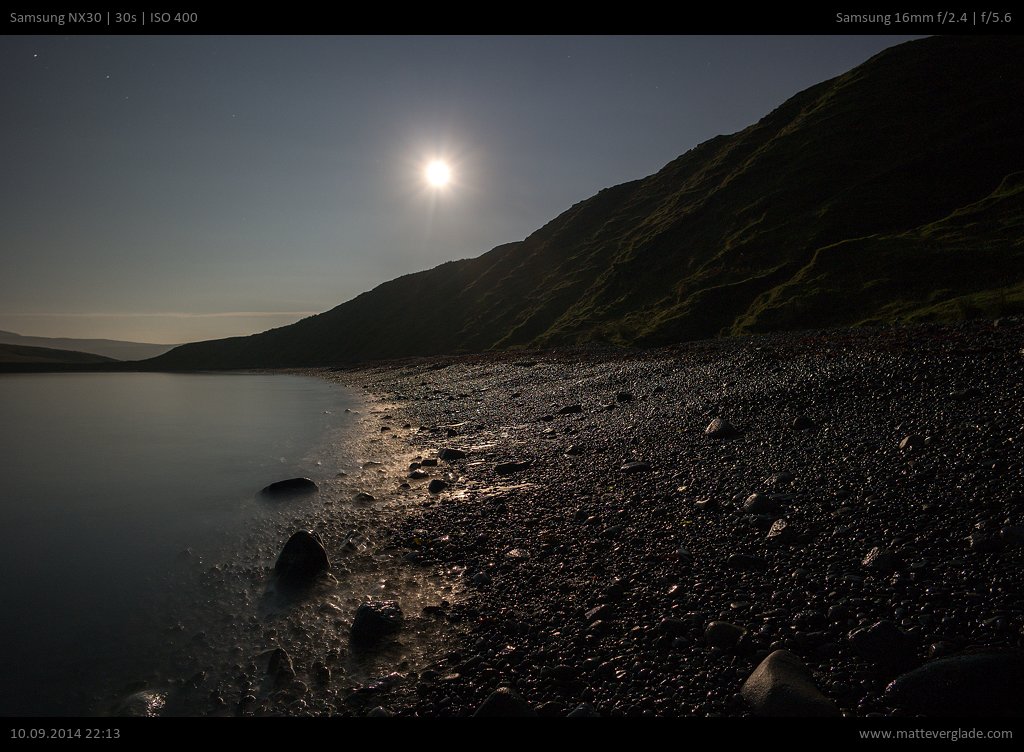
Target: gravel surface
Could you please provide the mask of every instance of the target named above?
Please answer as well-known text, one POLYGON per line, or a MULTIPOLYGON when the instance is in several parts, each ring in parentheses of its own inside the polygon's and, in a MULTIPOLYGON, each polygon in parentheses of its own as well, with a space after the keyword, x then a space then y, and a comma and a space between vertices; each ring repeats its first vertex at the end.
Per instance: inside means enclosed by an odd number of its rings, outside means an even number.
POLYGON ((900 674, 944 656, 1021 650, 1024 607, 1021 600, 1024 491, 1021 487, 1023 322, 1012 319, 959 325, 789 334, 697 343, 656 351, 523 353, 408 361, 326 374, 388 403, 393 423, 407 420, 410 430, 394 439, 425 462, 405 482, 415 510, 396 520, 392 541, 415 567, 461 573, 465 593, 429 611, 456 628, 431 665, 347 706, 349 712, 428 716, 472 715, 501 686, 538 715, 594 714, 605 716, 741 715, 753 712, 740 689, 770 652, 783 649, 803 663, 818 690, 846 715, 903 714, 922 704, 885 688, 900 674))

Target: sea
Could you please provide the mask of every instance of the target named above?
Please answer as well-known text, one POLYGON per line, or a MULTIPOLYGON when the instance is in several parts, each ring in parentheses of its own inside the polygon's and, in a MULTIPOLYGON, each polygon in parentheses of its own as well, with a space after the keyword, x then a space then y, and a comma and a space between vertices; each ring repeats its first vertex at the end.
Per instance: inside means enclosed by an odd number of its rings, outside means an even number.
POLYGON ((221 562, 246 561, 244 551, 264 551, 253 567, 272 567, 283 517, 300 515, 316 498, 272 504, 257 493, 271 482, 302 475, 323 482, 358 460, 345 454, 346 440, 357 428, 358 393, 314 377, 270 374, 61 373, 0 375, 0 569, 3 585, 3 607, 0 611, 0 716, 68 716, 116 713, 116 699, 172 673, 184 640, 210 641, 204 630, 189 635, 181 614, 204 612, 185 572, 217 573, 221 562))

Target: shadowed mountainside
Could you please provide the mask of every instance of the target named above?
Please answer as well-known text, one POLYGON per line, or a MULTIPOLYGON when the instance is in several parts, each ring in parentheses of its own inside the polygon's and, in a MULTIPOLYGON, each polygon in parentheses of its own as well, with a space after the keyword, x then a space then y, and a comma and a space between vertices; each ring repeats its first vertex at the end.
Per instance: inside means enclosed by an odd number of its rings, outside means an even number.
POLYGON ((746 130, 702 143, 649 177, 604 190, 568 210, 523 241, 499 246, 484 255, 394 279, 325 313, 258 335, 184 345, 146 364, 159 368, 224 368, 316 365, 527 346, 551 346, 596 342, 645 345, 756 331, 997 314, 1024 309, 1024 113, 1019 94, 1024 88, 1024 38, 935 37, 892 47, 845 74, 802 91, 746 130))
POLYGON ((0 330, 0 344, 70 351, 77 353, 90 353, 103 356, 110 359, 129 361, 146 359, 156 357, 173 349, 176 345, 168 345, 101 339, 52 338, 27 336, 0 330))
POLYGON ((55 349, 5 344, 0 343, 0 363, 5 364, 89 364, 116 363, 113 359, 90 353, 55 349))

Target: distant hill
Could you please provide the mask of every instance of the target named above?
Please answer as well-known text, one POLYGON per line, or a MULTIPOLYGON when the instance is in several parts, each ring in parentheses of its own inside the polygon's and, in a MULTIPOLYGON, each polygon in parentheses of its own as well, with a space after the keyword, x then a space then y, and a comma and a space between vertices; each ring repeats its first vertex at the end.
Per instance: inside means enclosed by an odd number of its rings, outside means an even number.
POLYGON ((147 364, 158 368, 220 368, 311 365, 528 346, 556 346, 591 342, 649 345, 757 331, 995 315, 1024 309, 1024 37, 933 37, 892 47, 843 75, 800 92, 748 129, 701 143, 649 177, 606 189, 569 209, 523 241, 499 246, 477 258, 452 262, 387 282, 325 313, 257 335, 184 345, 147 364))
POLYGON ((176 346, 101 339, 52 338, 25 336, 6 331, 0 331, 0 344, 7 344, 38 348, 45 348, 95 354, 118 360, 144 360, 164 354, 176 346))
POLYGON ((116 363, 113 359, 95 354, 55 349, 4 344, 0 344, 0 364, 54 364, 58 363, 67 364, 85 364, 116 363))

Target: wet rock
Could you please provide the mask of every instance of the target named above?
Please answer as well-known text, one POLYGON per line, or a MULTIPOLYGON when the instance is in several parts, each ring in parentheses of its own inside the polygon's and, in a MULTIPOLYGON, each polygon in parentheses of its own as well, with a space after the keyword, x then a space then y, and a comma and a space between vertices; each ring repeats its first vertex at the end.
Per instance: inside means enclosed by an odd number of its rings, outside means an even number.
POLYGON ((709 438, 716 439, 726 439, 733 438, 739 435, 739 431, 731 424, 728 421, 721 418, 716 418, 705 428, 705 433, 709 438))
POLYGON ((490 694, 473 713, 474 717, 533 717, 537 715, 533 708, 515 691, 507 687, 501 687, 490 694))
POLYGON ((936 659, 896 678, 886 687, 885 696, 900 707, 915 713, 933 717, 998 716, 1024 716, 1024 653, 1005 651, 980 651, 975 653, 936 659))
POLYGON ((321 538, 318 533, 307 530, 300 530, 292 535, 283 548, 275 564, 275 573, 282 579, 291 584, 305 584, 330 569, 330 563, 321 538))
POLYGON ((648 462, 636 461, 634 462, 628 462, 620 467, 620 472, 627 474, 651 471, 651 466, 648 462))
POLYGON ((115 711, 115 715, 123 717, 158 717, 166 705, 166 694, 152 690, 145 690, 130 695, 120 702, 115 711))
POLYGON ((439 450, 438 454, 438 458, 443 461, 450 462, 468 457, 468 452, 463 450, 451 447, 446 447, 439 450))
POLYGON ((787 650, 777 650, 767 655, 741 687, 741 697, 749 705, 756 715, 771 717, 833 717, 841 715, 834 702, 819 691, 809 671, 799 658, 787 650))
POLYGON ((437 494, 445 490, 448 485, 445 480, 434 478, 436 479, 431 480, 427 487, 429 493, 433 494, 437 494))
POLYGON ((894 551, 890 549, 881 547, 874 547, 867 554, 862 562, 862 566, 873 572, 884 575, 890 574, 897 570, 902 564, 901 557, 894 551))
POLYGON ((400 630, 404 619, 400 606, 396 601, 376 601, 360 605, 356 611, 350 631, 351 642, 363 645, 368 645, 378 642, 384 637, 400 630))
POLYGON ((272 483, 261 490, 260 494, 267 497, 280 498, 305 495, 315 493, 319 491, 317 484, 309 478, 300 477, 280 481, 272 483))
POLYGON ((532 462, 528 461, 509 461, 507 462, 497 464, 494 469, 498 475, 507 475, 527 469, 532 466, 532 462))
POLYGON ((712 621, 706 627, 704 636, 706 642, 709 646, 725 650, 733 650, 747 632, 746 628, 727 621, 712 621))
POLYGON ((854 630, 849 635, 848 639, 855 652, 862 657, 884 668, 894 668, 905 667, 914 660, 914 645, 909 635, 901 630, 892 621, 882 620, 870 626, 854 630))

